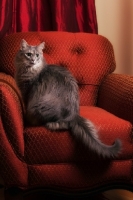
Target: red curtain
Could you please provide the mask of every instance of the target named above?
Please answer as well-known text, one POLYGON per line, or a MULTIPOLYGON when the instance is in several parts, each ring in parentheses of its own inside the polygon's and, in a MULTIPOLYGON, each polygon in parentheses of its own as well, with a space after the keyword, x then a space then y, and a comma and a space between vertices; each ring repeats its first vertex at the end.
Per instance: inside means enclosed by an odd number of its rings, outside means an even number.
POLYGON ((96 33, 98 32, 97 27, 97 23, 95 7, 95 0, 0 0, 0 38, 6 35, 14 32, 35 31, 58 31, 81 32, 87 32, 96 33))

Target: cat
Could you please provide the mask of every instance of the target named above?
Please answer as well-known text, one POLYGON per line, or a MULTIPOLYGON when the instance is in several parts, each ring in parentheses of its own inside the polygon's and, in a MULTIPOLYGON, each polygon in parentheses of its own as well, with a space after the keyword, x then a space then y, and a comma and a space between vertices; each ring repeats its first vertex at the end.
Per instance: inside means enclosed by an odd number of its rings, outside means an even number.
POLYGON ((69 129, 73 136, 80 140, 83 144, 95 152, 97 154, 109 158, 117 156, 120 153, 122 144, 118 138, 112 146, 110 146, 105 144, 99 139, 97 130, 93 123, 89 120, 84 118, 79 115, 79 104, 78 85, 76 80, 70 72, 64 67, 59 66, 50 64, 47 64, 45 59, 43 55, 43 50, 45 47, 45 41, 36 46, 32 46, 27 43, 23 38, 20 44, 20 48, 17 53, 15 57, 15 79, 18 86, 21 92, 24 102, 26 109, 26 117, 28 121, 32 126, 36 126, 43 125, 47 128, 51 130, 65 130, 69 129))

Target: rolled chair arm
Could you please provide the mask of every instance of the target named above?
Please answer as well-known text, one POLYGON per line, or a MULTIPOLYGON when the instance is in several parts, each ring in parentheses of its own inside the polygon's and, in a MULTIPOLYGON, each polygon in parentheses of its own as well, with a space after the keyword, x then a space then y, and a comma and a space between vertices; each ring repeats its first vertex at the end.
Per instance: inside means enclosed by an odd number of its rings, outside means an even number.
POLYGON ((10 76, 3 73, 0 73, 0 114, 1 126, 0 128, 4 131, 9 142, 17 156, 21 157, 21 159, 24 155, 24 146, 23 127, 23 107, 20 93, 17 87, 14 79, 10 76))
POLYGON ((102 108, 114 114, 119 117, 129 121, 132 123, 133 123, 133 77, 128 75, 120 74, 109 74, 101 85, 99 89, 98 100, 97 105, 102 108))
POLYGON ((14 188, 17 185, 21 185, 21 187, 26 187, 28 183, 27 184, 28 178, 28 171, 27 166, 24 160, 24 145, 23 124, 23 113, 21 97, 18 89, 16 85, 15 81, 11 76, 1 73, 0 74, 0 158, 1 162, 0 169, 2 172, 1 176, 3 177, 4 183, 7 187, 11 187, 11 184, 14 188))

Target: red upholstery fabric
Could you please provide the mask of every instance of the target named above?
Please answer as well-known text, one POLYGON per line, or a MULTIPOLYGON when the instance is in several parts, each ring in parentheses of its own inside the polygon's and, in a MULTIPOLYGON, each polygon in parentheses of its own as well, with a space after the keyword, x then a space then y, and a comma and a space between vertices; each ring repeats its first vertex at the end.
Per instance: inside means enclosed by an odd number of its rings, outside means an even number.
POLYGON ((99 92, 98 105, 99 106, 118 116, 119 117, 120 117, 133 123, 133 76, 126 75, 122 74, 109 74, 111 75, 107 76, 103 83, 101 84, 99 92))
MULTIPOLYGON (((25 159, 28 164, 38 164, 65 163, 76 162, 85 161, 86 163, 92 160, 97 160, 97 155, 90 157, 90 151, 89 151, 83 147, 85 146, 78 143, 70 136, 68 131, 64 132, 53 132, 49 131, 43 127, 39 127, 33 128, 29 127, 24 130, 25 142, 25 159), (84 148, 85 153, 81 150, 84 148)), ((119 156, 119 159, 128 159, 132 158, 133 144, 128 142, 131 141, 131 136, 130 134, 132 130, 132 124, 129 122, 119 118, 115 116, 100 108, 94 107, 83 106, 81 109, 81 115, 90 120, 94 123, 99 130, 99 136, 103 142, 107 144, 112 145, 116 138, 120 138, 123 142, 123 149, 127 149, 119 156)))
MULTIPOLYGON (((16 154, 24 155, 24 148, 23 129, 23 123, 22 112, 22 108, 18 96, 12 88, 5 82, 4 81, 4 75, 2 80, 1 78, 0 86, 1 90, 0 91, 0 101, 2 106, 1 107, 1 121, 6 122, 6 123, 7 124, 3 123, 3 127, 7 134, 7 136, 9 140, 15 149, 14 150, 18 153, 16 154)), ((3 74, 0 74, 0 78, 1 76, 3 74)), ((11 77, 8 78, 11 80, 11 77)))
POLYGON ((97 35, 82 33, 52 32, 29 32, 27 33, 19 33, 10 35, 4 38, 0 42, 0 103, 0 171, 7 188, 15 186, 24 189, 39 188, 52 189, 59 191, 74 193, 86 191, 93 193, 97 190, 110 188, 123 186, 127 187, 133 184, 133 143, 132 139, 133 99, 133 82, 131 76, 113 74, 115 67, 115 59, 112 45, 107 39, 101 36, 97 35), (26 39, 32 45, 45 41, 46 47, 44 54, 48 63, 55 63, 68 68, 76 78, 79 84, 80 102, 80 114, 94 123, 99 131, 99 136, 103 142, 110 145, 118 138, 122 139, 123 147, 121 153, 117 158, 107 159, 100 158, 93 152, 86 148, 72 137, 70 131, 65 131, 53 132, 48 130, 44 127, 31 127, 25 124, 24 115, 24 107, 20 93, 13 78, 14 72, 14 66, 13 62, 15 53, 19 49, 19 45, 22 38, 26 39))

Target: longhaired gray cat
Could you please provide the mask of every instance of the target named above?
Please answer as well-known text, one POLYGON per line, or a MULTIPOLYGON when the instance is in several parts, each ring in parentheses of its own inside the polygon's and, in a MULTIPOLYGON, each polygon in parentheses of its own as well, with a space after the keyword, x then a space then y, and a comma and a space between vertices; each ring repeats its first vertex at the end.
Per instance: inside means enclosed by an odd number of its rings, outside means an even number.
POLYGON ((43 54, 43 50, 45 46, 44 42, 36 46, 31 46, 23 39, 21 42, 19 51, 17 53, 15 59, 15 65, 16 69, 15 78, 18 86, 20 90, 25 104, 26 110, 26 117, 31 125, 37 126, 39 125, 43 125, 51 130, 69 129, 74 136, 81 141, 87 146, 98 154, 104 157, 112 157, 117 156, 121 149, 121 142, 118 138, 113 145, 109 146, 102 143, 98 137, 97 130, 91 121, 84 118, 79 115, 79 107, 78 86, 76 80, 68 70, 60 66, 47 64, 44 58, 43 54))

